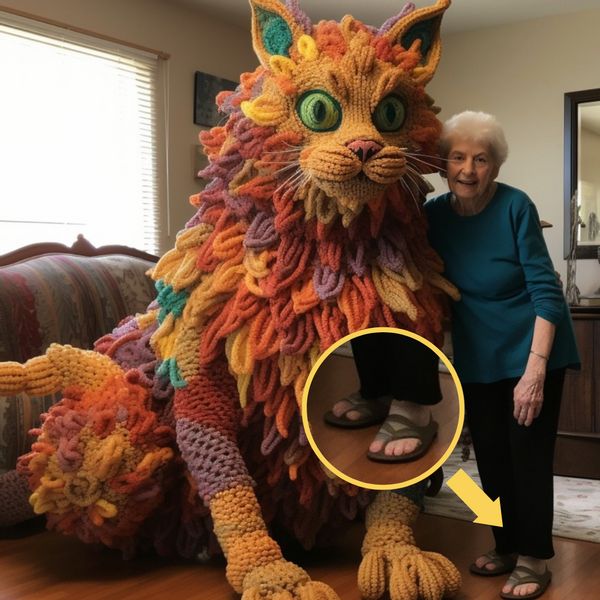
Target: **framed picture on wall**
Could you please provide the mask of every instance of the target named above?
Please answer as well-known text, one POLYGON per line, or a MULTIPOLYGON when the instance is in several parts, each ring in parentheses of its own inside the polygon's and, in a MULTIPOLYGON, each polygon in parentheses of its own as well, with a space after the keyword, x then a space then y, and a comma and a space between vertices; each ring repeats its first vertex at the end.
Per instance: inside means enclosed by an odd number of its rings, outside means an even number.
POLYGON ((195 74, 194 95, 194 124, 207 127, 214 127, 224 116, 218 112, 215 101, 216 95, 223 90, 233 90, 237 87, 237 83, 226 79, 217 77, 209 74, 197 71, 195 74))

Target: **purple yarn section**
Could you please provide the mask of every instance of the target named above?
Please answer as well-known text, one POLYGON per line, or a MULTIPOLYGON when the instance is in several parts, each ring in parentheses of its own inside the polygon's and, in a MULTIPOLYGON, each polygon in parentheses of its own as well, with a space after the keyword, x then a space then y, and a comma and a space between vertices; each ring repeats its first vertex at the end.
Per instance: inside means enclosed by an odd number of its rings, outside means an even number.
MULTIPOLYGON (((118 346, 111 359, 125 371, 135 369, 139 378, 139 383, 151 390, 153 400, 159 403, 152 408, 161 415, 165 409, 164 402, 172 398, 174 389, 167 378, 156 377, 155 370, 158 362, 150 345, 150 338, 158 327, 158 323, 154 323, 143 330, 139 330, 136 318, 130 317, 128 321, 124 322, 114 330, 111 336, 113 341, 136 330, 139 335, 118 346)), ((96 349, 101 352, 106 350, 97 347, 96 349)), ((154 303, 149 305, 152 307, 154 303)))
POLYGON ((345 280, 345 276, 343 272, 336 272, 328 266, 325 266, 318 264, 315 268, 313 279, 315 290, 320 299, 325 300, 329 300, 337 298, 343 287, 345 280))
POLYGON ((304 427, 302 420, 300 423, 300 427, 298 437, 298 441, 301 446, 305 446, 308 444, 308 440, 304 427))
POLYGON ((199 172, 199 175, 203 178, 209 180, 215 178, 221 178, 227 180, 231 180, 235 175, 243 166, 243 159, 239 153, 233 153, 215 159, 206 167, 199 172))
POLYGON ((364 243, 360 242, 356 246, 353 254, 348 248, 346 251, 346 262, 349 273, 354 274, 360 277, 364 276, 367 270, 367 264, 365 256, 365 248, 364 243))
POLYGON ((246 218, 252 211, 254 207, 253 201, 250 197, 244 196, 232 196, 227 191, 223 191, 223 199, 226 205, 232 212, 236 216, 240 218, 246 218))
MULTIPOLYGON (((155 356, 150 346, 150 338, 158 327, 158 323, 154 323, 141 331, 139 337, 126 342, 117 349, 112 357, 115 362, 126 371, 126 370, 139 367, 147 363, 155 360, 155 356)), ((134 329, 138 329, 137 322, 132 318, 135 325, 134 329)), ((113 336, 117 339, 122 336, 118 335, 113 336)))
POLYGON ((186 418, 180 418, 176 425, 177 441, 183 457, 198 487, 198 493, 206 505, 219 492, 229 489, 238 485, 253 486, 254 482, 248 473, 246 466, 240 452, 238 445, 214 428, 196 423, 186 418))
POLYGON ((263 440, 261 444, 261 453, 265 456, 269 455, 279 444, 283 440, 277 428, 277 425, 273 417, 265 417, 264 430, 263 440))
POLYGON ((394 272, 399 273, 405 269, 406 264, 404 255, 399 247, 393 244, 388 239, 381 237, 378 242, 379 255, 377 259, 378 264, 382 267, 386 267, 394 272))
POLYGON ((416 7, 414 3, 410 2, 404 6, 402 10, 398 15, 391 17, 385 21, 383 25, 379 28, 378 33, 380 35, 387 33, 399 20, 415 10, 416 7))
POLYGON ((286 0, 286 6, 289 11, 293 16, 297 23, 307 35, 312 35, 312 23, 310 19, 306 13, 301 9, 300 9, 298 0, 286 0))
POLYGON ((271 247, 275 245, 279 238, 278 234, 275 228, 273 216, 261 211, 256 214, 247 231, 244 241, 244 246, 249 249, 256 250, 263 250, 271 247))

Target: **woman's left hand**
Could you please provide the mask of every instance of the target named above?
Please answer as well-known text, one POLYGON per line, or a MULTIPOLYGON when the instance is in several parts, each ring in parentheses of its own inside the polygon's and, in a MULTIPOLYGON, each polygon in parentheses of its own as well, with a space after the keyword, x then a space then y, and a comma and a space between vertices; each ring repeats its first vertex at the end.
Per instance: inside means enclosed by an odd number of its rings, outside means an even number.
POLYGON ((534 365, 530 362, 515 388, 513 393, 514 407, 513 415, 520 425, 530 426, 535 418, 540 414, 543 402, 543 395, 545 376, 546 372, 545 365, 534 365))

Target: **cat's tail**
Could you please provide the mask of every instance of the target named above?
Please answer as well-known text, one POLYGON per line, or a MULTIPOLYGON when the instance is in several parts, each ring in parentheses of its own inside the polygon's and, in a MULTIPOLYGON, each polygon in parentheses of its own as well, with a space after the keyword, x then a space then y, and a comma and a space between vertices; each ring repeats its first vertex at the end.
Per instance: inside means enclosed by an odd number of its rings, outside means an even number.
POLYGON ((0 363, 0 394, 7 395, 12 395, 24 392, 32 396, 43 396, 62 391, 71 386, 88 389, 94 389, 100 387, 108 380, 122 373, 121 369, 110 358, 91 351, 85 351, 66 345, 52 344, 44 355, 32 358, 23 364, 16 362, 6 362, 0 363))

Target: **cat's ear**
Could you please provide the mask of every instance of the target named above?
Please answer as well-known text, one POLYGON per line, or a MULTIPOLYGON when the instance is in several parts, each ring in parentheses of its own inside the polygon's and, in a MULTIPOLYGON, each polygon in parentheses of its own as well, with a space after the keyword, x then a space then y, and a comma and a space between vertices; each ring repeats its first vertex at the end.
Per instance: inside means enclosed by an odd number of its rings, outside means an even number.
POLYGON ((268 67, 271 56, 281 56, 289 58, 292 49, 304 32, 290 11, 278 0, 250 0, 252 12, 252 37, 254 50, 262 65, 268 67))
POLYGON ((443 14, 450 4, 450 0, 438 0, 435 5, 412 11, 403 18, 399 19, 385 35, 392 44, 399 44, 406 50, 414 48, 420 53, 420 65, 414 69, 413 74, 416 80, 420 83, 425 84, 432 79, 438 64, 441 54, 440 26, 443 14))

